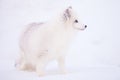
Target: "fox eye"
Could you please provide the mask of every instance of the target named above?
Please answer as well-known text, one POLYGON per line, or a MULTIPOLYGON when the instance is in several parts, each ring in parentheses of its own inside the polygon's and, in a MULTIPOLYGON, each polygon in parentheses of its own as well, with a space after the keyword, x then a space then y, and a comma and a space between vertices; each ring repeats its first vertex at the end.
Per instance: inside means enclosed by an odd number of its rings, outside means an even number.
POLYGON ((78 20, 73 21, 76 23, 78 23, 78 20))

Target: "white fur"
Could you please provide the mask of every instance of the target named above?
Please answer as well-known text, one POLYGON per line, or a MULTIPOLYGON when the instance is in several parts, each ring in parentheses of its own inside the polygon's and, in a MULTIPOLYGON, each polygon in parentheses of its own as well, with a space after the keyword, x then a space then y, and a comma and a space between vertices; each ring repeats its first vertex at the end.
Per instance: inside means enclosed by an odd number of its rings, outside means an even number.
POLYGON ((82 30, 85 29, 84 25, 80 23, 76 23, 74 22, 77 18, 73 11, 71 7, 70 7, 64 11, 58 18, 50 22, 44 23, 33 23, 29 25, 25 32, 23 32, 23 33, 20 40, 20 49, 21 53, 20 54, 20 58, 17 63, 17 67, 22 70, 35 70, 39 76, 44 75, 44 69, 48 62, 53 60, 55 59, 57 60, 60 67, 60 70, 63 74, 65 71, 65 56, 66 54, 64 53, 69 42, 73 37, 75 34, 75 33, 77 30, 78 29, 82 30))

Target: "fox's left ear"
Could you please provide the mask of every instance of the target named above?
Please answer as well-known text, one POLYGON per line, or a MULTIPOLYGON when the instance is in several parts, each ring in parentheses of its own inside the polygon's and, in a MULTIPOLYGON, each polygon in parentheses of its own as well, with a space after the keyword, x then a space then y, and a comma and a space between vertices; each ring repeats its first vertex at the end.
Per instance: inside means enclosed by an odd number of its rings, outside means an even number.
POLYGON ((68 7, 65 11, 63 15, 64 19, 67 20, 71 18, 71 11, 72 7, 70 7, 72 6, 68 7))

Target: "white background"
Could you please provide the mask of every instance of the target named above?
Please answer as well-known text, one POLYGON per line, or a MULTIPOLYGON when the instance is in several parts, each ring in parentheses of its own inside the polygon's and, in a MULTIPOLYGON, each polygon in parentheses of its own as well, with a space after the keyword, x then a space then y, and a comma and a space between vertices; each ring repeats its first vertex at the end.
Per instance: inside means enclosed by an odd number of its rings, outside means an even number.
POLYGON ((56 75, 54 74, 58 71, 53 70, 58 68, 56 62, 53 62, 48 65, 48 75, 52 73, 53 75, 48 76, 41 78, 44 80, 56 80, 56 78, 61 80, 67 79, 70 80, 97 80, 120 80, 120 1, 118 0, 0 0, 0 79, 3 80, 24 80, 29 79, 34 80, 38 79, 39 80, 39 76, 38 78, 35 73, 29 72, 21 72, 17 70, 14 68, 14 64, 15 60, 19 54, 19 50, 18 43, 20 33, 25 26, 26 25, 32 22, 35 22, 48 21, 52 19, 54 15, 57 15, 60 11, 65 9, 69 6, 72 6, 79 15, 80 19, 83 23, 88 25, 88 27, 85 31, 79 32, 78 33, 68 49, 68 54, 66 62, 67 69, 68 67, 69 74, 65 75, 59 75, 61 74, 56 75))

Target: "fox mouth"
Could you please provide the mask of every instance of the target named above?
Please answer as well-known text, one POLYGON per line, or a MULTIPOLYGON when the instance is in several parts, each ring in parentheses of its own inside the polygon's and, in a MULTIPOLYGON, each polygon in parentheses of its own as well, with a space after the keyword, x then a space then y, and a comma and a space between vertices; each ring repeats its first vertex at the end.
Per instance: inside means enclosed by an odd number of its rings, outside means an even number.
POLYGON ((79 29, 77 30, 82 30, 82 31, 86 29, 79 29))
POLYGON ((84 30, 88 27, 87 26, 86 24, 85 27, 81 29, 82 28, 76 28, 76 29, 84 31, 82 30, 84 30))
POLYGON ((82 31, 86 29, 84 28, 85 29, 78 28, 74 28, 77 30, 81 30, 82 31))

